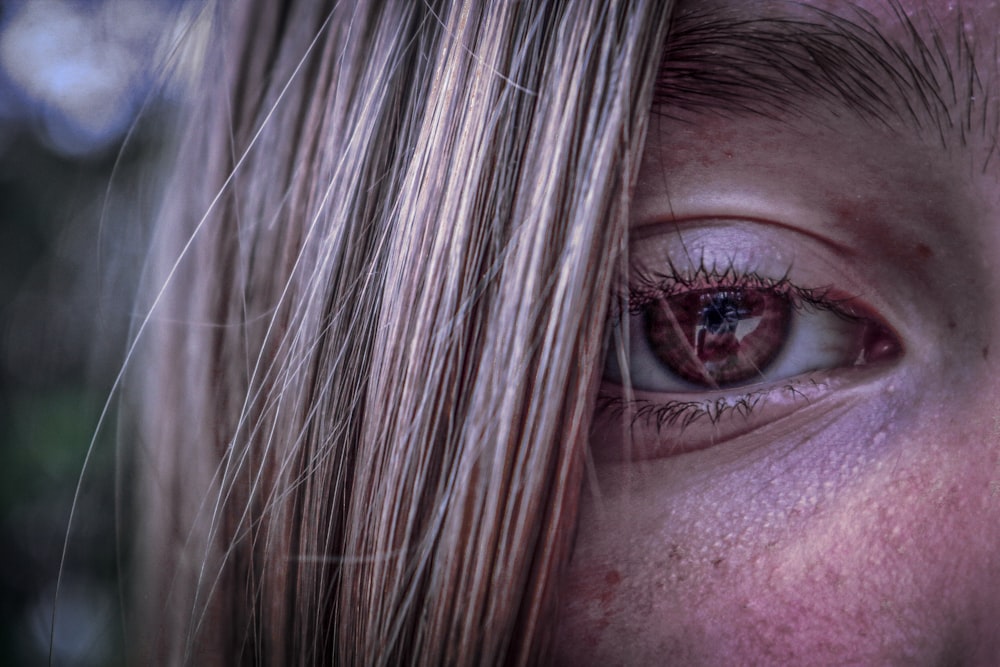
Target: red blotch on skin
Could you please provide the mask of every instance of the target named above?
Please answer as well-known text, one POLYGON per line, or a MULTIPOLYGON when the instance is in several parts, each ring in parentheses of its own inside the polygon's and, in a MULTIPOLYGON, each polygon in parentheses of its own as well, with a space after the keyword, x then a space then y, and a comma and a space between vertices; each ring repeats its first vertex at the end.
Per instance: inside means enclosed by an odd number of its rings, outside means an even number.
POLYGON ((584 644, 591 648, 597 648, 601 643, 604 631, 610 626, 610 621, 606 619, 602 618, 594 621, 594 627, 592 631, 584 635, 583 640, 584 644))
POLYGON ((915 248, 915 252, 919 259, 926 260, 931 258, 934 256, 934 252, 930 247, 923 243, 918 243, 915 248))
POLYGON ((615 595, 618 586, 622 580, 621 574, 616 570, 609 570, 604 577, 605 586, 601 592, 599 598, 601 605, 606 609, 611 603, 615 595))
POLYGON ((837 196, 834 200, 834 205, 833 212, 838 220, 850 223, 863 219, 866 209, 865 203, 854 199, 849 199, 837 196))
POLYGON ((570 631, 564 635, 568 641, 581 644, 593 650, 603 644, 605 631, 611 626, 611 620, 614 615, 615 599, 623 579, 621 573, 615 569, 607 569, 595 567, 568 582, 567 596, 574 601, 574 606, 581 610, 580 615, 581 622, 569 625, 570 631))

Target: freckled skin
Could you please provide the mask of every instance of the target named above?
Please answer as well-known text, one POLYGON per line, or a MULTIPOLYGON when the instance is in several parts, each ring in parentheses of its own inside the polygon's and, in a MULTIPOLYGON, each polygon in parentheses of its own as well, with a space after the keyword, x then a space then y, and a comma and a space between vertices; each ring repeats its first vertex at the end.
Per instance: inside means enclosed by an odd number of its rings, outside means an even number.
MULTIPOLYGON (((962 150, 947 151, 923 137, 906 138, 841 116, 821 119, 707 118, 698 125, 656 118, 652 124, 633 208, 637 228, 670 216, 761 219, 831 239, 830 284, 850 275, 869 287, 863 295, 898 333, 905 352, 894 366, 775 423, 704 450, 642 461, 600 459, 595 465, 596 487, 584 486, 577 539, 558 627, 558 665, 999 665, 1000 656, 1000 371, 989 352, 1000 330, 1000 177, 1000 159, 981 169, 990 146, 972 139, 962 150)), ((971 0, 960 4, 984 43, 996 40, 1000 3, 971 0)), ((929 10, 942 25, 957 21, 956 3, 902 1, 909 16, 929 10)), ((900 30, 881 3, 865 3, 887 31, 900 30)), ((997 62, 979 62, 984 77, 996 77, 997 62)), ((844 2, 812 3, 837 12, 844 2)))

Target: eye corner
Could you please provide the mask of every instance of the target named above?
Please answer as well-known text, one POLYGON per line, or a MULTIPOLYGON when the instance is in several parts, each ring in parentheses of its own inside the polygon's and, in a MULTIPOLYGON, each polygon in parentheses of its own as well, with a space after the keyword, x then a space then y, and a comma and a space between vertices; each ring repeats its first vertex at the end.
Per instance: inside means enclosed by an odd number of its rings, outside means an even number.
POLYGON ((905 347, 901 337, 887 324, 880 320, 868 319, 866 329, 863 333, 864 338, 861 345, 862 352, 864 356, 859 365, 887 364, 897 362, 905 355, 905 347))
POLYGON ((902 336, 894 326, 871 305, 861 297, 853 296, 843 296, 834 300, 838 305, 835 312, 841 317, 862 327, 857 345, 860 351, 854 366, 889 363, 904 357, 906 349, 902 336))

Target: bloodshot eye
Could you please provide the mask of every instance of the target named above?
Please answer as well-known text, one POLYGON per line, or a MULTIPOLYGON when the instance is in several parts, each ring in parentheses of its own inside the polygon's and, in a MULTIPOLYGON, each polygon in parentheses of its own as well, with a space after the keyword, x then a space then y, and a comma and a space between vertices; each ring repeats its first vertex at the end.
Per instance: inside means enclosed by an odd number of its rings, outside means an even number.
POLYGON ((766 289, 702 289, 662 298, 648 305, 643 314, 643 328, 650 350, 666 370, 695 385, 706 388, 725 388, 759 381, 783 349, 788 338, 794 306, 786 295, 766 289))

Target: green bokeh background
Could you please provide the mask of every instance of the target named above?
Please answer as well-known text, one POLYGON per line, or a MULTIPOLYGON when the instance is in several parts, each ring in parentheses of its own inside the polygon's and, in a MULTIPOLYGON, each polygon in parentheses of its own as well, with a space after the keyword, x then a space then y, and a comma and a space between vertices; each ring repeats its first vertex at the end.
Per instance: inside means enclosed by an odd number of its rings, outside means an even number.
POLYGON ((123 520, 127 485, 127 466, 116 441, 118 396, 111 391, 124 357, 133 299, 150 228, 163 121, 150 107, 127 143, 119 142, 87 156, 63 156, 44 142, 29 118, 0 125, 0 665, 45 665, 51 644, 53 665, 121 665, 127 636, 122 613, 129 547, 123 520), (62 572, 54 637, 50 638, 56 582, 62 572), (100 413, 109 397, 111 410, 99 429, 100 413), (91 440, 95 444, 85 467, 91 440), (75 502, 73 526, 68 521, 75 502), (63 563, 64 543, 69 546, 63 563))
POLYGON ((195 0, 0 0, 0 665, 121 665, 128 653, 127 588, 129 580, 129 442, 118 437, 120 403, 129 399, 114 383, 125 359, 134 303, 162 180, 159 167, 176 109, 200 68, 197 49, 186 46, 206 3, 195 0))

